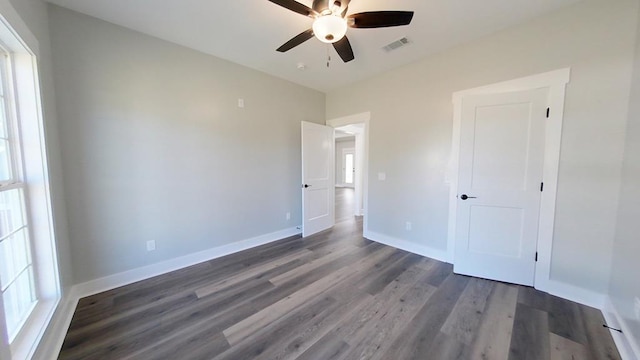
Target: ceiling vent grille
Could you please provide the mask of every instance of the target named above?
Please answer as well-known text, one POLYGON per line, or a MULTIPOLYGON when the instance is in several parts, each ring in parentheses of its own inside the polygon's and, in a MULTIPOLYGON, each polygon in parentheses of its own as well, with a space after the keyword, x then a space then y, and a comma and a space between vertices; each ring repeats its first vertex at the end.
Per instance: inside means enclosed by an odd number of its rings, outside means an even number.
POLYGON ((407 45, 411 43, 410 42, 408 38, 404 37, 387 45, 382 48, 384 51, 389 52, 393 51, 399 48, 407 45))

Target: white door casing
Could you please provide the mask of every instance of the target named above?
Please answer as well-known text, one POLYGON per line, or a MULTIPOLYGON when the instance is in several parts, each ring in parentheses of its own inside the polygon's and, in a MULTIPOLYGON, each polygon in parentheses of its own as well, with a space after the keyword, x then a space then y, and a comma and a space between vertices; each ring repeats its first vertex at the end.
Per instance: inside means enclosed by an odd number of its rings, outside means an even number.
POLYGON ((534 279, 542 180, 543 176, 545 123, 549 89, 542 89, 505 93, 466 96, 463 101, 459 158, 456 243, 454 270, 458 273, 526 285, 533 285, 534 279))
POLYGON ((334 131, 332 127, 302 121, 301 129, 302 137, 302 208, 303 221, 302 228, 303 238, 334 226, 335 221, 334 209, 335 197, 335 164, 335 140, 334 131))
POLYGON ((568 298, 588 298, 589 294, 576 295, 575 291, 562 286, 550 278, 553 241, 553 235, 558 185, 558 177, 566 85, 570 82, 571 72, 570 68, 561 69, 456 92, 452 94, 453 110, 453 124, 451 158, 447 175, 445 181, 450 185, 448 240, 447 244, 449 262, 454 263, 456 246, 455 235, 457 226, 458 184, 460 133, 463 101, 467 96, 479 94, 492 94, 545 88, 549 89, 549 101, 550 113, 545 123, 544 169, 543 174, 544 190, 542 194, 540 209, 537 247, 538 261, 535 270, 535 288, 568 298))

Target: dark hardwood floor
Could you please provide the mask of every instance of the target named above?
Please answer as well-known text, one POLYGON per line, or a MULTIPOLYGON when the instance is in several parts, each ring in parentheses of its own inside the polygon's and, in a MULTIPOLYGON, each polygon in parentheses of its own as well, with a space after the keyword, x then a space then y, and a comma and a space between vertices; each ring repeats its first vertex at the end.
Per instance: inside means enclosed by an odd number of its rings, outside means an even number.
POLYGON ((349 220, 353 220, 354 215, 355 211, 355 190, 352 188, 348 188, 336 188, 335 199, 335 219, 336 223, 338 223, 349 220))
MULTIPOLYGON (((83 299, 79 302, 59 359, 233 359, 379 359, 390 360, 413 359, 620 359, 609 332, 602 327, 603 317, 599 311, 525 287, 453 274, 451 265, 375 243, 362 238, 361 218, 354 218, 352 210, 338 209, 341 221, 332 229, 308 238, 294 237, 197 265, 83 299)), ((350 206, 348 189, 338 189, 337 204, 350 206)))

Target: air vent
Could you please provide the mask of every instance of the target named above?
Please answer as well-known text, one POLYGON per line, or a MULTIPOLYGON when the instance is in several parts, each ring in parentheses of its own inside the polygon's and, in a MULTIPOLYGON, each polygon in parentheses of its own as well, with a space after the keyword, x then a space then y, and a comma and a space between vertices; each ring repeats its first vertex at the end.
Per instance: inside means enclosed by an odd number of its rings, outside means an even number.
POLYGON ((382 48, 384 51, 389 52, 393 51, 399 48, 407 45, 411 43, 410 42, 408 38, 404 37, 387 45, 382 48))

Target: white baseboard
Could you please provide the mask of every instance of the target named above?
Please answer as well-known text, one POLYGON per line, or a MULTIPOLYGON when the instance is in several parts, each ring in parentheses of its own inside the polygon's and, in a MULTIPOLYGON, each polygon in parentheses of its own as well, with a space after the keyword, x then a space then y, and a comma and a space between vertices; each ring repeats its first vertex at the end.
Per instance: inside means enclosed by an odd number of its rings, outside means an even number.
POLYGON ((72 286, 60 302, 53 317, 48 330, 39 345, 32 360, 46 360, 57 359, 77 305, 79 299, 116 288, 203 262, 235 253, 289 237, 301 234, 299 227, 294 227, 221 246, 154 264, 134 269, 72 286))
POLYGON ((239 241, 191 254, 172 259, 101 278, 93 280, 80 284, 74 286, 81 297, 85 297, 160 275, 177 270, 203 262, 262 245, 302 233, 297 227, 294 227, 248 239, 239 241))
POLYGON ((586 289, 573 285, 553 280, 549 280, 544 284, 536 284, 536 289, 581 304, 599 309, 603 309, 605 302, 605 295, 601 293, 586 289))
POLYGON ((447 251, 433 248, 405 240, 378 233, 371 231, 365 231, 364 237, 370 240, 380 243, 406 251, 440 261, 449 263, 447 251))
POLYGON ((615 342, 622 359, 625 360, 640 360, 640 344, 637 343, 633 337, 625 334, 631 334, 629 327, 623 317, 622 318, 608 295, 605 301, 605 305, 602 311, 608 326, 622 330, 622 333, 610 329, 610 331, 615 342))

